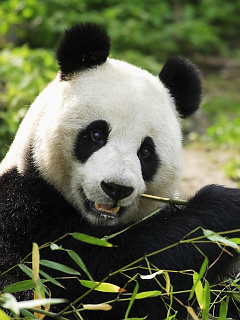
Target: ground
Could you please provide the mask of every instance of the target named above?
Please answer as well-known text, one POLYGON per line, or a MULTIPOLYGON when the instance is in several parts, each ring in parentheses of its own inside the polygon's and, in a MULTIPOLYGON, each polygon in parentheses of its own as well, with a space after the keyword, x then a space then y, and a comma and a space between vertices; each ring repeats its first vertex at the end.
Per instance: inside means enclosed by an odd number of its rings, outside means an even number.
POLYGON ((183 153, 183 174, 179 190, 179 198, 186 199, 202 187, 207 184, 218 184, 223 185, 229 187, 237 187, 237 183, 233 181, 227 177, 225 172, 224 167, 231 156, 229 152, 215 150, 207 151, 203 149, 184 148, 183 153))

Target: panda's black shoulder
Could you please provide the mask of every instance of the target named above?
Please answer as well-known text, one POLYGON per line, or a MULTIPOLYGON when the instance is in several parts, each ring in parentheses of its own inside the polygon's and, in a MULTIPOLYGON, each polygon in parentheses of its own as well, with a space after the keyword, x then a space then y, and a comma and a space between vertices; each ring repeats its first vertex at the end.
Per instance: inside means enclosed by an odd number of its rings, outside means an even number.
POLYGON ((39 241, 42 243, 49 241, 49 236, 52 238, 57 237, 65 232, 66 223, 61 223, 56 229, 56 223, 63 220, 66 215, 68 216, 68 226, 74 225, 76 212, 68 202, 61 196, 57 190, 40 177, 36 175, 30 176, 21 174, 14 168, 0 176, 0 231, 6 242, 12 243, 10 245, 18 246, 21 252, 28 243, 30 247, 25 249, 31 250, 31 243, 39 241), (22 241, 23 246, 20 245, 22 241))
POLYGON ((41 177, 36 174, 31 175, 27 175, 19 173, 16 168, 12 168, 12 169, 4 173, 0 178, 0 191, 1 211, 5 205, 7 207, 4 209, 10 209, 10 205, 12 205, 14 210, 19 210, 17 209, 26 203, 25 210, 27 210, 31 203, 36 204, 36 199, 45 199, 46 204, 50 199, 53 199, 59 196, 55 189, 45 182, 41 177))
POLYGON ((39 218, 44 217, 48 217, 49 221, 58 217, 57 216, 61 217, 66 212, 68 212, 69 216, 77 214, 74 209, 58 191, 58 190, 45 180, 36 172, 33 174, 22 174, 18 172, 16 168, 14 168, 3 174, 0 178, 0 213, 16 215, 21 212, 21 217, 26 216, 35 216, 39 218))

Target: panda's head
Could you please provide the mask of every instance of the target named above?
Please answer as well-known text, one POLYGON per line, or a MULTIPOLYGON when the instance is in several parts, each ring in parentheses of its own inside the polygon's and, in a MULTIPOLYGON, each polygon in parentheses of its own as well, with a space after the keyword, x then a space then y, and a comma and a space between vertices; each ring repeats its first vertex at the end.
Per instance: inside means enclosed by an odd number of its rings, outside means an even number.
POLYGON ((77 25, 66 31, 58 47, 57 54, 60 71, 55 79, 36 99, 22 123, 12 146, 2 166, 3 170, 15 166, 23 174, 30 172, 29 168, 33 163, 42 177, 62 194, 86 220, 95 225, 117 225, 134 222, 146 215, 160 205, 141 199, 140 194, 147 193, 171 198, 176 191, 181 174, 181 135, 179 117, 187 117, 196 111, 200 104, 201 84, 199 73, 195 66, 183 58, 169 58, 158 76, 154 76, 147 72, 124 62, 108 58, 110 47, 110 39, 104 30, 94 24, 86 23, 77 25))

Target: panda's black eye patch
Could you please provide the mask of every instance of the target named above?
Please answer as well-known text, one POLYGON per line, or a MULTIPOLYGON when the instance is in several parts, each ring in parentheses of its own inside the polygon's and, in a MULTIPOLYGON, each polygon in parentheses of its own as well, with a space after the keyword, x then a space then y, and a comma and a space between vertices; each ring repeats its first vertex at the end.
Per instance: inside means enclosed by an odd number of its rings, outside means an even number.
POLYGON ((142 143, 139 149, 137 154, 141 164, 142 174, 144 180, 146 181, 150 181, 154 176, 157 170, 160 163, 159 157, 158 156, 156 152, 155 145, 153 140, 151 137, 147 136, 142 143))
POLYGON ((104 146, 107 142, 108 137, 109 133, 109 126, 106 121, 102 120, 96 120, 89 124, 86 128, 79 132, 79 133, 76 140, 74 153, 78 160, 82 162, 82 163, 86 162, 89 157, 95 152, 104 146))

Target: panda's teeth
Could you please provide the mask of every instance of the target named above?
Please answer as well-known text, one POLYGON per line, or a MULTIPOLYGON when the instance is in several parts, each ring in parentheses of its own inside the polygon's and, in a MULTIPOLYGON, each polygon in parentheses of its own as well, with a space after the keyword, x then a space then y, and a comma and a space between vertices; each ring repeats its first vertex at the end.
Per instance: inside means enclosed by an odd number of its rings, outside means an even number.
POLYGON ((96 202, 94 204, 96 209, 102 212, 104 212, 112 214, 117 214, 120 208, 120 206, 112 207, 112 205, 105 204, 101 204, 96 202))

